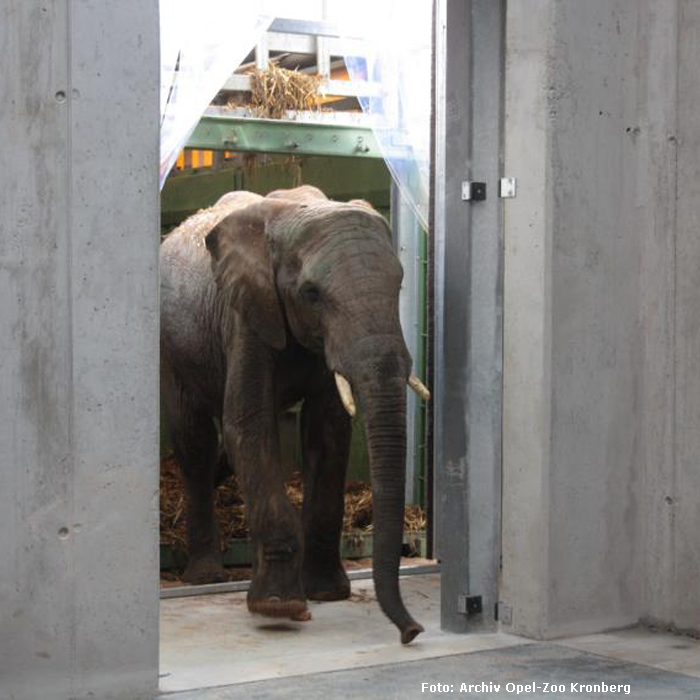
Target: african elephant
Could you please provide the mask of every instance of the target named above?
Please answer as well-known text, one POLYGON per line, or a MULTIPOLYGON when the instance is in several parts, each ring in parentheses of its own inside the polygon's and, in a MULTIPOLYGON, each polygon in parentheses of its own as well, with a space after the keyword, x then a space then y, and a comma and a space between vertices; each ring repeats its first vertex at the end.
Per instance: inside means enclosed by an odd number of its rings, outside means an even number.
POLYGON ((423 629, 408 613, 400 597, 398 579, 403 525, 406 439, 406 383, 427 397, 427 391, 411 373, 411 362, 399 324, 398 301, 403 270, 392 248, 389 229, 383 217, 361 200, 344 203, 328 200, 319 189, 307 186, 261 196, 246 192, 227 193, 215 205, 192 216, 165 239, 161 247, 161 341, 162 393, 176 457, 184 474, 188 503, 189 563, 184 577, 194 583, 221 579, 220 538, 213 511, 213 493, 226 461, 235 468, 247 507, 254 553, 253 578, 247 601, 249 611, 279 617, 304 618, 307 600, 337 600, 349 597, 350 587, 339 554, 346 470, 356 398, 365 422, 370 456, 374 522, 373 574, 380 607, 400 630, 402 643, 408 643, 423 629), (286 496, 279 456, 278 420, 280 413, 302 399, 303 507, 301 519, 286 496), (219 454, 219 423, 224 457, 219 454))

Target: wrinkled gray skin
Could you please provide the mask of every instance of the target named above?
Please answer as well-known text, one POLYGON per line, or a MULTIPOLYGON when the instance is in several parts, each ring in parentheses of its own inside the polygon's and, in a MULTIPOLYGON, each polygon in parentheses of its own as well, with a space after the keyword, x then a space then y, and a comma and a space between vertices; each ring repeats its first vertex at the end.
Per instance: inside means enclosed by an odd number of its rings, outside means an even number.
POLYGON ((349 381, 365 422, 371 465, 374 530, 374 578, 379 605, 399 629, 403 643, 408 643, 423 629, 406 611, 399 593, 398 572, 402 542, 405 474, 406 383, 412 367, 399 324, 398 300, 403 271, 392 249, 389 230, 383 218, 364 202, 338 203, 329 200, 316 188, 306 186, 261 197, 244 191, 226 194, 216 205, 191 217, 164 240, 161 249, 161 353, 163 399, 171 428, 175 454, 183 472, 188 498, 189 563, 184 577, 194 583, 222 580, 219 534, 213 511, 213 490, 232 464, 242 486, 254 548, 253 583, 248 595, 249 610, 267 615, 305 619, 306 599, 335 600, 349 597, 350 587, 339 555, 345 477, 352 426, 339 398, 332 372, 339 372, 349 381), (286 496, 279 455, 278 421, 280 413, 303 398, 302 425, 304 502, 301 520, 286 496), (216 421, 222 426, 224 451, 220 451, 216 421))

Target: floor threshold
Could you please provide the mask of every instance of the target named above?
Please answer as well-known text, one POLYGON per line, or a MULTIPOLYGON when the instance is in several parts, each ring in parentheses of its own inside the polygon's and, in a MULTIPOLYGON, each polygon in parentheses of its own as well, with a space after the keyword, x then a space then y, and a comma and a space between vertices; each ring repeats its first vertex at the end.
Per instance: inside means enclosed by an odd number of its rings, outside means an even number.
MULTIPOLYGON (((249 591, 251 580, 235 581, 193 586, 174 586, 160 589, 160 600, 168 599, 201 596, 249 591)), ((399 570, 401 577, 417 575, 440 573, 440 564, 431 564, 429 565, 401 566, 399 570)), ((349 580, 367 580, 372 578, 372 568, 367 568, 347 571, 349 580)))

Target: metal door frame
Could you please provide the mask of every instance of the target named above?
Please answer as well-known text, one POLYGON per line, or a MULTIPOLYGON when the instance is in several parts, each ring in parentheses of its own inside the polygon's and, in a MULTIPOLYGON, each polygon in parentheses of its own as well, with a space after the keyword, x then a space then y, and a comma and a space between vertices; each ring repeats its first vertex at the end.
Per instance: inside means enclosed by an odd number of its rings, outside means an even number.
POLYGON ((503 216, 499 188, 502 173, 505 0, 436 0, 435 38, 434 273, 434 479, 435 553, 441 561, 441 628, 457 632, 491 629, 496 626, 500 557, 503 336, 503 216), (465 199, 463 183, 486 183, 486 199, 465 199))

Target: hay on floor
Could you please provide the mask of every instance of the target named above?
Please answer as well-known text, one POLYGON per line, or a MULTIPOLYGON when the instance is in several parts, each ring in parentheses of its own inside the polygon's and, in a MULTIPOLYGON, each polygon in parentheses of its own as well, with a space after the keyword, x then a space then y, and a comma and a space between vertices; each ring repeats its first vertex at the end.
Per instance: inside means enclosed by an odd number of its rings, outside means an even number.
MULTIPOLYGON (((186 552, 186 499, 179 469, 173 457, 166 457, 161 464, 161 508, 160 519, 161 543, 186 552)), ((222 534, 222 546, 226 546, 230 540, 249 537, 246 510, 235 477, 231 475, 217 490, 215 498, 215 510, 222 534)), ((372 532, 372 500, 370 484, 358 481, 348 482, 346 489, 343 531, 347 534, 362 534, 372 532)), ((407 505, 405 509, 404 529, 407 533, 424 531, 426 524, 425 512, 418 506, 407 505)), ((294 506, 301 509, 303 501, 303 490, 300 476, 296 474, 286 485, 287 495, 294 506)))

